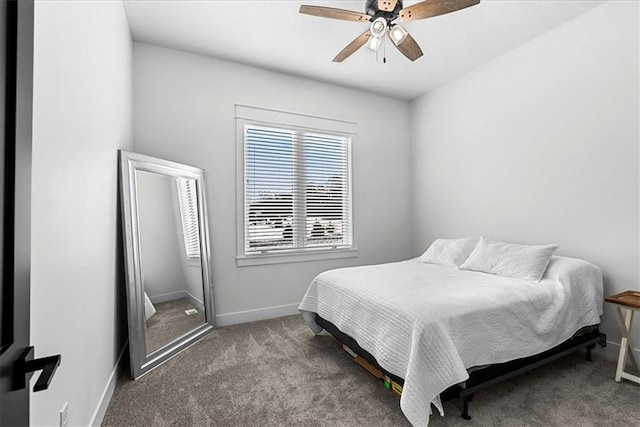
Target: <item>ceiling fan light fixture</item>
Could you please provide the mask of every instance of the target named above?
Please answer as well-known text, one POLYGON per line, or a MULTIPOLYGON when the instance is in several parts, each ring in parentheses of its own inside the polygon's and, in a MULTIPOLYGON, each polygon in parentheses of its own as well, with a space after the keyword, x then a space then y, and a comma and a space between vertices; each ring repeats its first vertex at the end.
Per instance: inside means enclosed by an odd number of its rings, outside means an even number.
POLYGON ((378 51, 381 45, 382 41, 382 37, 377 37, 371 36, 367 42, 366 45, 369 49, 376 51, 378 51))
POLYGON ((372 22, 370 26, 370 31, 372 36, 378 38, 379 38, 383 37, 386 31, 387 27, 387 22, 385 18, 381 17, 379 17, 372 22))
POLYGON ((387 22, 385 18, 379 17, 373 21, 370 25, 370 32, 371 36, 365 45, 371 50, 378 51, 382 43, 383 37, 387 30, 387 22))
POLYGON ((394 25, 390 27, 389 32, 389 36, 396 46, 400 45, 406 38, 408 34, 408 33, 404 28, 399 25, 394 25))

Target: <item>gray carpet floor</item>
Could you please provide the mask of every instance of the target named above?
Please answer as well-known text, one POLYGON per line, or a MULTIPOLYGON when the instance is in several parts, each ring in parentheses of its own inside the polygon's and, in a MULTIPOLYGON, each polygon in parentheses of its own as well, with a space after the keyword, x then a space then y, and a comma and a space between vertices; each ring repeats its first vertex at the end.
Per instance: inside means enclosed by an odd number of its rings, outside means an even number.
POLYGON ((154 304, 157 312, 146 321, 146 343, 147 353, 150 353, 190 331, 205 323, 205 319, 203 311, 192 315, 186 315, 185 310, 196 308, 187 297, 174 300, 154 304))
MULTIPOLYGON (((384 388, 382 383, 356 364, 325 331, 317 337, 305 326, 300 316, 289 317, 219 328, 203 340, 136 381, 130 380, 126 371, 121 375, 103 422, 108 426, 410 426, 399 406, 399 397, 384 388)), ((461 405, 457 400, 445 403, 445 416, 431 415, 430 426, 469 426, 477 425, 510 426, 640 426, 640 386, 626 381, 614 382, 615 363, 594 355, 594 362, 586 362, 584 353, 579 352, 479 392, 470 405, 471 422, 460 418, 461 405)))

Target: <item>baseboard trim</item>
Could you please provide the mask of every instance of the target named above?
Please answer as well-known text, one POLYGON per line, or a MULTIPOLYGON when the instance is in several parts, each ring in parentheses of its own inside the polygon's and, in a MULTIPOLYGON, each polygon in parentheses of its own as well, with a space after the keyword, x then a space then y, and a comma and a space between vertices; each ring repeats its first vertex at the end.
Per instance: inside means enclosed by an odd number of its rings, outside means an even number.
POLYGON ((92 426, 100 426, 102 423, 117 383, 117 381, 121 368, 123 356, 128 347, 128 341, 122 349, 103 392, 100 401, 93 414, 90 424, 92 426))
POLYGON ((190 301, 190 303, 196 307, 199 311, 204 312, 205 310, 204 303, 200 299, 195 297, 194 295, 187 291, 185 291, 187 295, 187 297, 190 301))
POLYGON ((188 297, 188 292, 185 290, 177 291, 153 296, 153 297, 149 295, 149 298, 153 304, 161 303, 188 297))
POLYGON ((216 315, 216 326, 225 326, 263 320, 292 315, 299 314, 298 308, 299 303, 290 304, 236 312, 235 312, 216 315))

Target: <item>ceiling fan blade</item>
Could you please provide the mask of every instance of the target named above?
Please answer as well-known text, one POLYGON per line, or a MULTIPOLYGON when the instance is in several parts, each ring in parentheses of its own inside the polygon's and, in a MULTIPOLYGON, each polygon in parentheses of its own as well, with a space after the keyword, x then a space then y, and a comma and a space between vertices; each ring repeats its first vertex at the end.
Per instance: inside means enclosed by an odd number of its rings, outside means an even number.
MULTIPOLYGON (((410 60, 414 61, 422 56, 423 56, 423 52, 413 37, 409 34, 407 34, 404 40, 400 44, 396 45, 393 43, 401 53, 410 60)), ((388 33, 390 39, 393 42, 393 40, 390 33, 388 33)))
POLYGON ((378 0, 378 9, 384 11, 391 12, 395 9, 397 1, 398 0, 378 0))
POLYGON ((326 7, 317 6, 301 5, 300 8, 299 13, 328 18, 352 21, 370 21, 371 16, 361 13, 342 9, 326 7))
POLYGON ((333 62, 341 62, 343 61, 354 53, 360 48, 365 45, 371 36, 370 30, 367 30, 355 39, 344 48, 333 60, 333 62))
POLYGON ((480 3, 480 0, 426 0, 421 2, 400 10, 400 19, 403 21, 409 21, 423 19, 445 14, 469 7, 480 3))

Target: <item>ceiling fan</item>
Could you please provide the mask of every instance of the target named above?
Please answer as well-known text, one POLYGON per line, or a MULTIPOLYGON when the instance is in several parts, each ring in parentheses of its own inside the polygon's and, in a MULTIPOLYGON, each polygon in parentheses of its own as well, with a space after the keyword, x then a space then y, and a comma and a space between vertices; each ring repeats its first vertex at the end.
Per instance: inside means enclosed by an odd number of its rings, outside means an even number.
POLYGON ((428 18, 449 13, 478 4, 481 0, 426 0, 403 8, 403 0, 366 0, 365 13, 329 7, 302 5, 299 12, 304 14, 335 19, 353 21, 370 22, 369 28, 345 47, 333 60, 333 62, 342 62, 365 44, 370 48, 377 51, 381 45, 386 34, 400 52, 413 62, 424 54, 413 37, 402 27, 396 23, 398 20, 403 22, 428 18))

